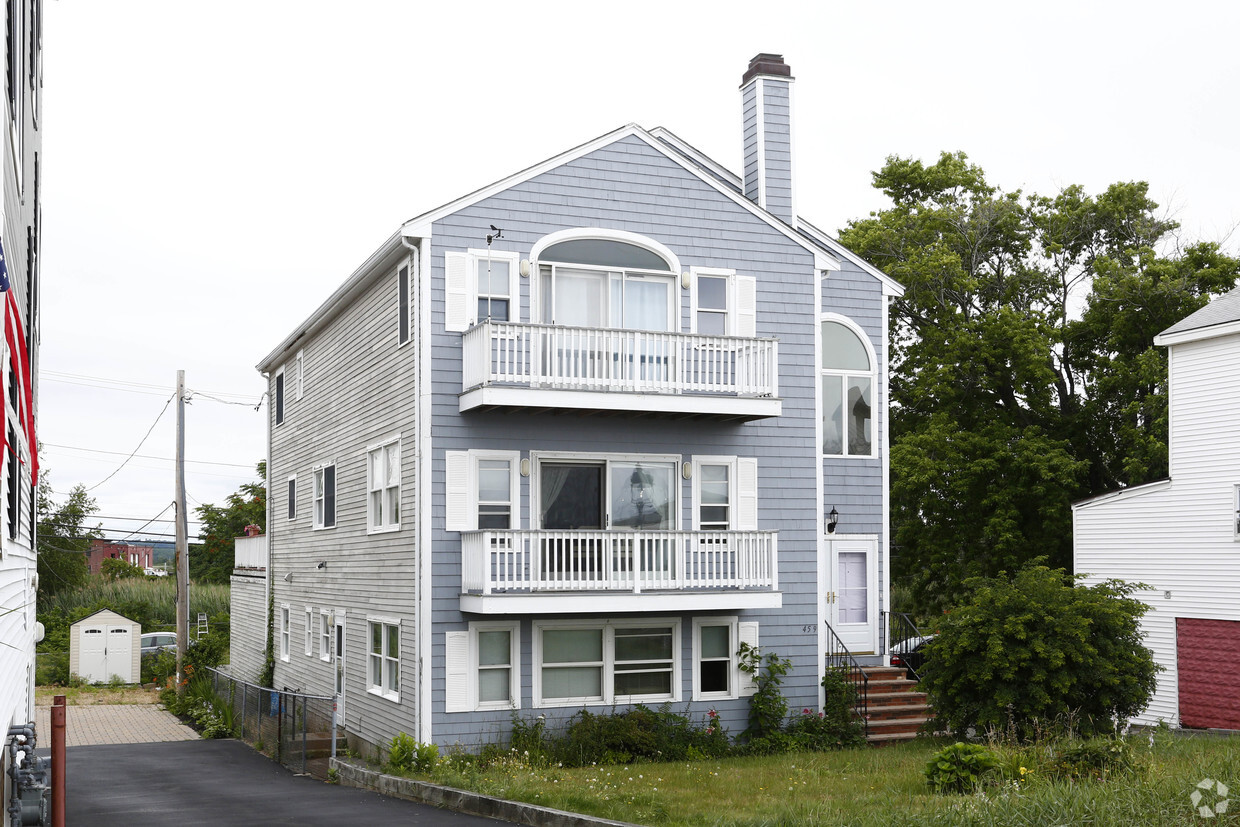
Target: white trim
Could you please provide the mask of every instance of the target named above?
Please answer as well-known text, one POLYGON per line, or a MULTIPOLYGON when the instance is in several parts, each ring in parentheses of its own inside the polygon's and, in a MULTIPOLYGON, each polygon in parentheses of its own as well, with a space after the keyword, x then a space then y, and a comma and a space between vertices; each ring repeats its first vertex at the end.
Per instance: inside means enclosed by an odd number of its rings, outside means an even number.
POLYGON ((290 659, 291 641, 291 607, 289 603, 285 602, 281 604, 281 609, 279 617, 280 629, 279 634, 280 660, 287 663, 290 659))
POLYGON ((373 496, 377 491, 382 498, 383 503, 387 503, 387 492, 395 487, 398 516, 402 511, 401 500, 403 493, 403 456, 400 432, 381 441, 367 445, 365 450, 366 464, 365 492, 366 498, 366 534, 384 534, 401 530, 401 523, 399 517, 393 521, 386 520, 383 524, 376 526, 374 522, 374 509, 373 496), (383 458, 386 463, 387 449, 396 444, 396 456, 397 474, 395 486, 384 484, 377 489, 373 487, 374 479, 374 465, 376 457, 383 458))
POLYGON ((472 449, 465 451, 445 451, 445 531, 470 531, 478 529, 479 505, 478 491, 479 477, 478 472, 479 462, 489 460, 509 462, 510 529, 521 529, 520 452, 482 449, 472 449), (465 463, 462 478, 457 478, 462 472, 462 468, 454 466, 461 462, 465 463))
POLYGON ((469 678, 471 685, 471 710, 519 710, 521 706, 521 666, 520 621, 500 621, 473 621, 469 625, 469 678), (482 701, 479 696, 478 687, 482 667, 479 662, 480 648, 478 641, 478 633, 492 631, 507 631, 510 635, 509 676, 509 699, 505 701, 482 701))
POLYGON ((458 411, 464 412, 480 407, 509 406, 561 409, 708 414, 746 419, 777 417, 782 415, 782 399, 777 397, 730 397, 698 396, 690 394, 653 394, 491 386, 483 386, 459 394, 458 411))
POLYGON ((509 318, 500 321, 521 322, 521 314, 519 264, 520 256, 518 252, 510 251, 492 251, 468 248, 470 274, 468 281, 472 303, 468 314, 470 318, 469 327, 484 320, 477 317, 478 301, 481 295, 478 288, 478 274, 479 266, 486 261, 506 261, 509 265, 509 318))
POLYGON ((312 530, 333 530, 338 523, 337 514, 337 506, 339 495, 339 483, 335 459, 330 461, 318 464, 312 467, 312 530), (333 491, 331 523, 327 522, 326 498, 327 488, 326 468, 332 468, 332 487, 333 491), (321 514, 315 506, 320 500, 318 489, 319 471, 323 471, 323 509, 321 514))
POLYGON ((703 278, 722 278, 726 279, 725 296, 725 308, 723 314, 725 321, 725 330, 723 335, 735 336, 737 327, 737 308, 736 281, 737 275, 734 269, 692 266, 689 270, 690 276, 689 298, 690 310, 689 333, 698 334, 698 279, 703 278))
POLYGON ((305 654, 308 658, 313 656, 315 631, 313 622, 314 614, 313 606, 306 605, 305 608, 305 654))
POLYGON ((818 352, 815 361, 818 371, 816 408, 819 422, 818 448, 821 458, 870 460, 878 456, 879 441, 883 435, 879 432, 883 400, 879 388, 880 378, 879 363, 875 349, 867 333, 856 322, 844 315, 833 312, 821 312, 818 319, 815 340, 818 352), (842 386, 841 400, 847 401, 847 381, 850 377, 869 378, 873 403, 871 410, 871 434, 868 453, 852 453, 849 448, 849 424, 846 416, 842 417, 842 452, 828 454, 823 451, 825 428, 822 421, 826 413, 823 406, 823 392, 827 377, 839 378, 842 386), (822 325, 827 322, 838 323, 853 332, 863 346, 870 364, 869 372, 841 368, 826 367, 822 362, 822 325))
POLYGON ((1164 479, 1101 494, 1072 504, 1071 507, 1073 511, 1089 509, 1102 504, 1142 496, 1171 486, 1172 479, 1164 479))
POLYGON ((728 530, 736 529, 737 523, 738 494, 737 475, 737 457, 721 455, 696 455, 692 457, 691 502, 691 522, 692 530, 701 531, 701 469, 703 465, 727 466, 728 470, 728 530))
POLYGON ((581 239, 592 239, 618 241, 645 249, 664 259, 669 265, 668 272, 678 277, 682 271, 679 259, 670 249, 658 241, 643 235, 627 231, 600 227, 577 227, 553 232, 540 238, 532 247, 530 253, 531 269, 537 265, 540 254, 549 247, 562 242, 581 239))
POLYGON ((683 651, 680 618, 642 618, 600 620, 535 620, 532 625, 533 644, 532 649, 532 706, 536 708, 643 703, 679 702, 681 695, 681 655, 683 651), (543 644, 543 631, 549 629, 572 630, 597 630, 601 631, 602 659, 600 663, 601 677, 601 695, 554 699, 548 702, 542 698, 543 644), (614 691, 615 665, 615 632, 618 627, 634 629, 671 628, 671 693, 666 695, 617 695, 614 691))
POLYGON ((722 592, 640 593, 565 593, 515 594, 493 593, 489 595, 461 594, 460 612, 493 615, 534 614, 542 615, 583 614, 598 616, 632 612, 697 612, 779 609, 783 606, 781 592, 730 591, 722 592))
POLYGON ((739 646, 739 617, 733 616, 713 616, 693 618, 692 639, 692 680, 691 701, 710 701, 735 699, 739 697, 740 681, 743 674, 739 669, 739 659, 737 653, 739 646), (700 687, 701 631, 702 626, 727 626, 729 630, 729 650, 728 688, 727 692, 703 692, 700 687))
POLYGON ((404 649, 402 620, 394 618, 366 615, 366 623, 365 668, 367 693, 396 703, 400 702, 400 693, 402 662, 400 654, 404 649), (381 631, 380 642, 378 683, 374 682, 372 658, 377 655, 372 651, 373 639, 373 625, 378 625, 381 631), (395 657, 390 656, 388 648, 388 630, 392 627, 396 628, 398 653, 395 657), (388 689, 384 680, 389 660, 394 662, 394 673, 397 689, 393 690, 388 689))
MULTIPOLYGON (((416 445, 415 462, 417 491, 432 492, 432 463, 431 404, 432 400, 431 363, 431 324, 424 322, 431 306, 431 240, 426 236, 418 242, 417 266, 415 270, 417 281, 417 305, 414 312, 417 332, 416 383, 418 397, 415 429, 416 445)), ((416 655, 413 661, 416 672, 417 697, 414 711, 421 743, 430 743, 433 737, 432 688, 428 673, 432 659, 432 625, 431 602, 432 568, 430 561, 432 526, 432 507, 414 507, 418 517, 415 547, 417 578, 415 593, 415 608, 417 620, 413 633, 416 642, 416 655)))
POLYGON ((1240 334, 1240 320, 1206 326, 1170 333, 1161 333, 1155 336, 1153 340, 1154 344, 1160 346, 1169 346, 1206 339, 1221 337, 1229 335, 1240 334))
POLYGON ((287 418, 288 387, 286 365, 282 365, 273 373, 272 384, 273 388, 272 392, 274 397, 272 408, 272 414, 275 427, 281 427, 287 418))
POLYGON ((334 626, 331 609, 324 607, 319 609, 319 620, 316 635, 318 639, 318 656, 321 661, 328 662, 332 661, 332 643, 334 631, 334 626))
MULTIPOLYGON (((891 545, 890 528, 890 433, 889 366, 889 308, 890 298, 884 292, 881 314, 881 345, 883 357, 877 364, 879 371, 879 388, 881 393, 879 408, 881 433, 879 437, 882 478, 882 517, 880 525, 881 536, 879 553, 881 570, 879 584, 880 611, 891 611, 890 588, 890 549, 891 545)), ((879 649, 881 654, 885 654, 887 638, 880 634, 879 649)))

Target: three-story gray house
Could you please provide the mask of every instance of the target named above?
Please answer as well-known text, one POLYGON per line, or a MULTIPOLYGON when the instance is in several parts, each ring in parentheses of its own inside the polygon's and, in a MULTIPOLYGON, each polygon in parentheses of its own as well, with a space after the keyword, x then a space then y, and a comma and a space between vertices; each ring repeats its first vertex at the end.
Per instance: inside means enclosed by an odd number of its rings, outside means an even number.
POLYGON ((277 686, 340 696, 341 719, 351 737, 373 748, 402 730, 425 742, 473 746, 505 736, 513 714, 563 719, 584 707, 671 703, 697 717, 713 707, 734 734, 745 727, 748 688, 736 654, 743 641, 793 660, 784 688, 793 708, 818 707, 824 649, 832 629, 855 654, 880 657, 878 618, 887 596, 886 320, 888 299, 902 288, 795 214, 790 70, 779 55, 756 56, 742 79, 745 173, 737 177, 666 130, 625 126, 402 224, 314 314, 257 365, 270 381, 268 532, 277 686))

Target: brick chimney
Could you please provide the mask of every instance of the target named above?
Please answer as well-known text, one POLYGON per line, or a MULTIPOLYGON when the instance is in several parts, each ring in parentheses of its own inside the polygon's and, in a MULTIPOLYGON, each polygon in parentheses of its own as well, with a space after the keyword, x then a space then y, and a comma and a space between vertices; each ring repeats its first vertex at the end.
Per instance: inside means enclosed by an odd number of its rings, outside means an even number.
POLYGON ((791 71, 781 55, 760 53, 751 60, 742 80, 744 159, 743 176, 745 196, 791 225, 796 226, 793 168, 793 148, 791 128, 791 71))

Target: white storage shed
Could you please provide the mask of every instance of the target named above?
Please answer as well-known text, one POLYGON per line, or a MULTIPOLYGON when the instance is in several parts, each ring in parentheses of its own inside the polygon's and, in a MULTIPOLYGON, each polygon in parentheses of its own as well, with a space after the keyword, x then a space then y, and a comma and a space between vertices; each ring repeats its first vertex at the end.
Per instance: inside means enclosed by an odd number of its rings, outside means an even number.
POLYGON ((116 676, 125 683, 140 683, 141 625, 105 608, 71 625, 70 633, 70 673, 93 683, 108 683, 116 676))

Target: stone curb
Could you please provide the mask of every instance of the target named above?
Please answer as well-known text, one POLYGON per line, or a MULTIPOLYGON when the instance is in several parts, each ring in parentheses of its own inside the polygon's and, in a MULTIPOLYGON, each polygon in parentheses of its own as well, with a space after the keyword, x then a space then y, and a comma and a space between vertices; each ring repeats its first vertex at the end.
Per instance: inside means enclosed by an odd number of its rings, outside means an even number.
POLYGON ((330 760, 330 766, 337 771, 340 785, 370 790, 395 798, 413 801, 464 813, 497 819, 531 827, 639 827, 630 823, 604 819, 493 797, 378 772, 346 759, 336 758, 330 760))

